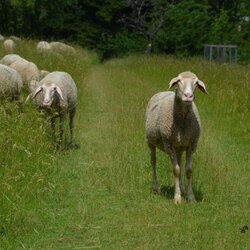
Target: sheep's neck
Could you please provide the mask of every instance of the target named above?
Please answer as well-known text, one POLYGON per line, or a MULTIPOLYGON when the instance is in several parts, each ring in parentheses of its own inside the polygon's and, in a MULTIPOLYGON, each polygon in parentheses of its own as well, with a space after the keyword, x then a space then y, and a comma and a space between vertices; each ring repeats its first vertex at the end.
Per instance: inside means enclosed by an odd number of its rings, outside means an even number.
POLYGON ((185 120, 192 107, 192 103, 188 103, 188 104, 185 103, 177 97, 175 99, 175 106, 177 113, 183 120, 185 120))

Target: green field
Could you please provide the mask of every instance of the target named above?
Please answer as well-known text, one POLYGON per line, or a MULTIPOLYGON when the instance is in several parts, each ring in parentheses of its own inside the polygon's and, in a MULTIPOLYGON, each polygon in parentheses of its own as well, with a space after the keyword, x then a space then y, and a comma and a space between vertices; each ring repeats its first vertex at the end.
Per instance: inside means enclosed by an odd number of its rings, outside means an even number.
MULTIPOLYGON (((39 55, 35 50, 35 41, 25 41, 20 44, 17 51, 20 55, 36 63, 40 69, 68 71, 78 85, 78 107, 76 117, 76 142, 80 145, 80 149, 59 151, 54 148, 48 135, 49 126, 29 102, 20 113, 15 103, 6 103, 0 107, 0 189, 0 249, 226 249, 250 249, 250 229, 243 234, 240 229, 245 225, 250 228, 250 155, 249 151, 250 129, 249 98, 250 90, 250 66, 228 65, 212 63, 196 58, 181 60, 172 57, 135 55, 120 59, 113 59, 101 64, 94 53, 78 48, 77 56, 39 55), (144 132, 144 118, 147 102, 153 94, 167 89, 169 81, 181 72, 191 69, 206 85, 209 95, 204 95, 197 90, 196 102, 199 109, 203 130, 193 162, 193 185, 198 203, 192 204, 184 200, 180 206, 176 206, 173 201, 173 177, 169 158, 161 152, 158 152, 158 173, 161 195, 152 195, 151 188, 152 180, 149 151, 146 144, 144 132)), ((1 57, 5 54, 0 50, 1 57)))

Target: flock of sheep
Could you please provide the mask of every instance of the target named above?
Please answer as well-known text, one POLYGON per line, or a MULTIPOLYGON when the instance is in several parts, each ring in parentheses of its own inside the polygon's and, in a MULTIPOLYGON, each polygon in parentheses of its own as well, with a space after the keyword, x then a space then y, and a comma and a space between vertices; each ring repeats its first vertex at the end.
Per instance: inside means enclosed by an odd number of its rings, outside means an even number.
MULTIPOLYGON (((74 54, 76 53, 75 49, 73 47, 62 42, 52 42, 48 43, 47 41, 41 41, 37 44, 36 48, 39 52, 43 53, 54 52, 64 52, 74 54)), ((3 41, 3 47, 5 52, 8 53, 12 53, 15 51, 17 42, 21 40, 22 39, 16 36, 10 36, 10 37, 6 39, 1 35, 0 36, 0 41, 3 41)))
MULTIPOLYGON (((70 140, 69 144, 71 148, 75 146, 73 129, 74 127, 74 117, 76 112, 77 100, 77 90, 75 82, 68 73, 59 71, 49 72, 45 70, 39 70, 35 63, 29 61, 16 54, 6 54, 0 61, 0 98, 3 99, 16 100, 20 101, 20 97, 23 90, 27 90, 29 93, 26 102, 30 99, 32 99, 36 107, 40 110, 44 110, 46 115, 51 121, 52 134, 55 138, 55 121, 58 116, 60 120, 60 139, 61 145, 63 145, 64 129, 64 122, 67 114, 69 114, 70 122, 70 140)), ((61 51, 66 51, 65 48, 69 50, 69 52, 75 53, 75 50, 70 46, 60 42, 53 42, 51 47, 58 45, 61 51)), ((49 43, 43 41, 37 44, 37 50, 40 52, 44 51, 48 52, 48 45, 49 43)), ((7 39, 4 42, 8 41, 12 39, 7 39)), ((3 43, 3 47, 7 44, 3 43)))
MULTIPOLYGON (((181 157, 184 152, 186 153, 186 163, 185 165, 187 182, 186 191, 188 201, 195 201, 191 180, 192 174, 192 156, 196 149, 200 133, 201 125, 197 107, 194 102, 194 92, 196 87, 206 94, 207 92, 205 85, 194 73, 188 71, 180 74, 169 82, 169 88, 176 86, 175 92, 171 91, 159 92, 150 99, 146 112, 146 138, 151 154, 151 162, 153 173, 153 191, 158 193, 158 184, 156 170, 156 147, 169 155, 173 166, 173 171, 175 179, 175 185, 174 200, 176 204, 181 204, 181 194, 183 191, 181 169, 181 157)), ((29 95, 26 101, 31 98, 36 106, 45 110, 50 115, 52 131, 55 131, 55 121, 56 117, 60 117, 60 139, 63 140, 64 128, 64 121, 67 114, 69 114, 70 122, 70 144, 74 146, 73 125, 77 102, 77 88, 72 78, 68 73, 56 71, 51 73, 39 70, 35 64, 15 54, 10 54, 3 57, 0 61, 0 93, 1 97, 9 97, 12 99, 18 99, 23 87, 29 90, 29 95)), ((48 43, 43 41, 37 44, 37 49, 41 52, 50 51, 53 47, 58 45, 58 43, 48 43)), ((74 49, 66 44, 59 43, 61 50, 74 53, 74 49)))

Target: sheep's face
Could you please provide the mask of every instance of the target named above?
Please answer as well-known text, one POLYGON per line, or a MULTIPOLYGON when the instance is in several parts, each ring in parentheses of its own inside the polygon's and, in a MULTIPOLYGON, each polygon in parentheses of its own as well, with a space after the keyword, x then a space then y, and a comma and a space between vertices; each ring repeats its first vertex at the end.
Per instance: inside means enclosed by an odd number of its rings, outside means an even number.
POLYGON ((193 101, 194 97, 194 92, 195 88, 197 85, 195 81, 193 79, 189 78, 183 78, 179 80, 177 84, 178 84, 177 93, 178 97, 184 102, 186 102, 188 103, 193 101))
POLYGON ((56 91, 56 87, 53 83, 51 86, 47 86, 46 88, 43 88, 44 96, 43 105, 46 107, 52 106, 51 105, 53 102, 55 97, 56 91))
POLYGON ((46 107, 50 107, 52 104, 57 94, 58 94, 61 99, 63 100, 62 92, 60 88, 55 84, 48 84, 50 85, 43 84, 42 86, 38 87, 33 97, 34 98, 38 93, 42 92, 44 96, 43 102, 43 106, 46 107))
POLYGON ((196 77, 196 75, 190 72, 183 72, 177 77, 173 78, 170 82, 169 86, 170 88, 175 85, 177 84, 178 87, 177 88, 176 94, 179 99, 180 99, 185 103, 191 103, 194 99, 194 92, 196 87, 198 87, 202 92, 207 93, 206 89, 205 84, 196 77))

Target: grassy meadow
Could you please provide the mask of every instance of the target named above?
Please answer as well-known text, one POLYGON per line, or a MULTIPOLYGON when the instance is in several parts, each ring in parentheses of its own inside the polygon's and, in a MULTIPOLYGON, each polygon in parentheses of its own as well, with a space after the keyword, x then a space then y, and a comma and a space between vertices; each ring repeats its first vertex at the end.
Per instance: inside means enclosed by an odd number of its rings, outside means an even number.
MULTIPOLYGON (((35 51, 35 41, 22 41, 17 48, 17 53, 38 65, 39 69, 68 71, 78 86, 78 107, 75 122, 76 142, 80 145, 80 149, 59 151, 54 148, 48 135, 49 126, 34 108, 32 103, 28 103, 21 113, 15 103, 4 103, 0 108, 0 189, 0 249, 250 249, 250 229, 243 234, 240 229, 245 226, 250 227, 250 157, 249 150, 250 128, 249 100, 250 66, 231 65, 211 63, 198 58, 180 60, 172 57, 136 55, 100 63, 95 53, 78 48, 76 56, 55 54, 42 56, 35 51), (168 157, 158 151, 158 175, 161 191, 161 195, 153 195, 151 191, 152 179, 149 151, 146 144, 144 132, 144 116, 147 103, 150 97, 157 92, 166 90, 171 79, 187 69, 193 71, 206 85, 209 95, 196 91, 196 103, 199 109, 202 125, 202 133, 193 162, 193 185, 197 200, 194 205, 183 200, 181 206, 176 206, 173 201, 173 183, 172 169, 168 157)), ((5 54, 0 48, 0 58, 5 54)))

